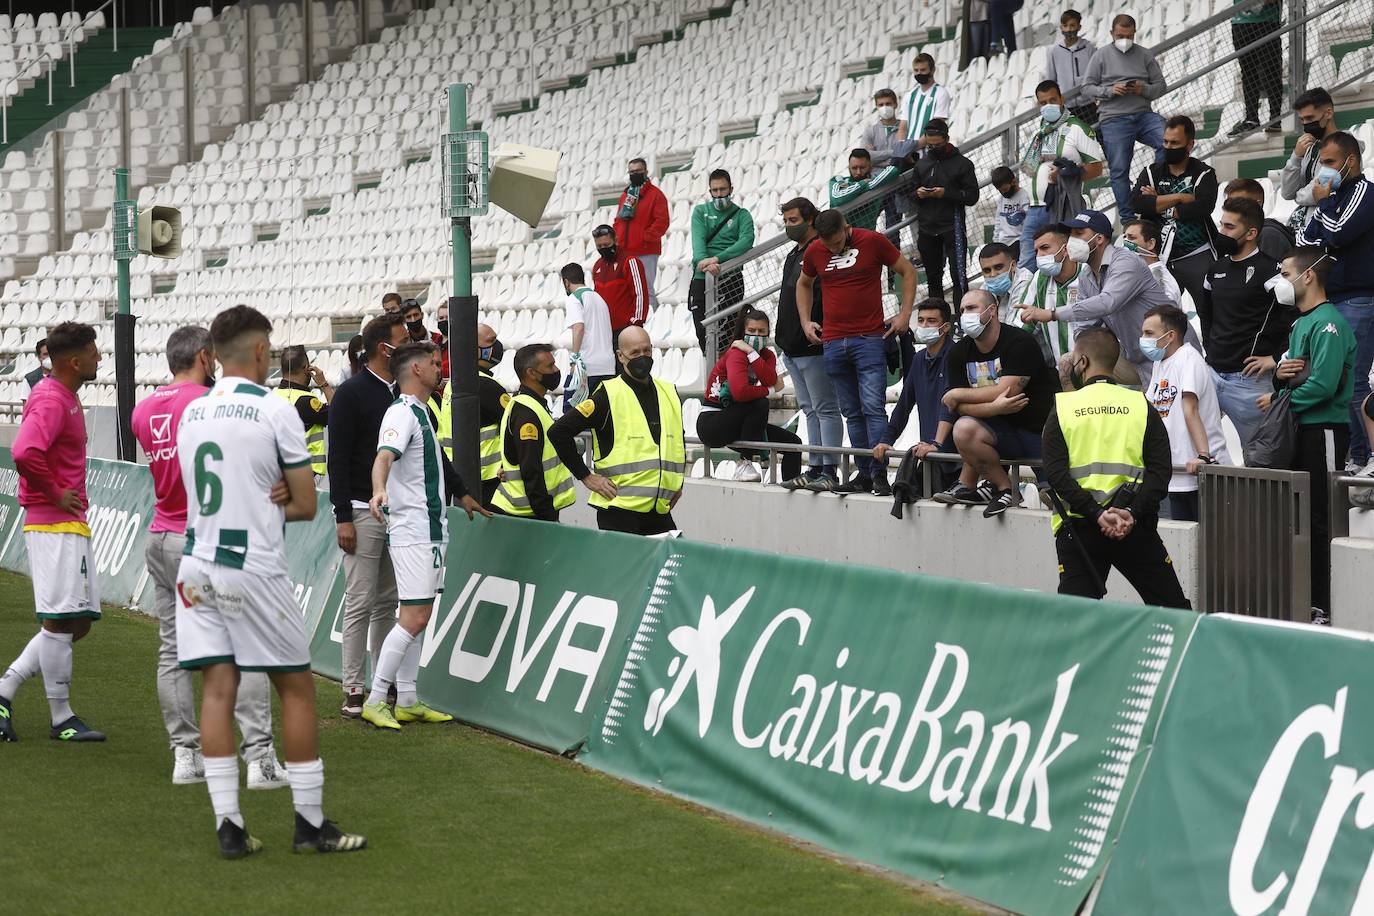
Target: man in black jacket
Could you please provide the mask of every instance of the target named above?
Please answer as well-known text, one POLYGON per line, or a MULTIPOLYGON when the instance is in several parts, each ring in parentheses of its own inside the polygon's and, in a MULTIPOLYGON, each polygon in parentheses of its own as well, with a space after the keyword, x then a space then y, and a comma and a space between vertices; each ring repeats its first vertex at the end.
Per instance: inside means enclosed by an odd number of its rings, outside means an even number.
MULTIPOLYGON (((782 204, 780 210, 788 239, 796 243, 784 261, 774 337, 806 420, 808 443, 813 446, 838 447, 843 444, 843 423, 832 382, 825 370, 822 346, 808 340, 800 325, 800 316, 796 306, 796 287, 806 249, 817 236, 814 224, 819 211, 808 198, 798 197, 782 204)), ((809 471, 782 484, 788 490, 807 489, 817 492, 832 491, 838 484, 838 458, 834 455, 811 454, 809 471)), ((817 323, 823 324, 822 283, 813 285, 812 316, 817 323)))
POLYGON ((929 298, 944 298, 944 265, 948 262, 951 274, 952 301, 959 302, 968 288, 966 272, 967 246, 965 208, 975 205, 979 198, 978 182, 973 163, 949 142, 949 129, 946 120, 933 117, 924 128, 925 149, 915 165, 916 179, 917 246, 927 277, 929 298))
POLYGON ((1218 197, 1218 181, 1215 171, 1202 161, 1192 157, 1196 135, 1194 121, 1180 114, 1165 121, 1163 163, 1150 164, 1140 173, 1130 199, 1132 207, 1139 216, 1163 224, 1163 240, 1159 255, 1181 288, 1191 296, 1195 309, 1202 298, 1206 273, 1217 255, 1215 244, 1217 233, 1211 217, 1218 197))

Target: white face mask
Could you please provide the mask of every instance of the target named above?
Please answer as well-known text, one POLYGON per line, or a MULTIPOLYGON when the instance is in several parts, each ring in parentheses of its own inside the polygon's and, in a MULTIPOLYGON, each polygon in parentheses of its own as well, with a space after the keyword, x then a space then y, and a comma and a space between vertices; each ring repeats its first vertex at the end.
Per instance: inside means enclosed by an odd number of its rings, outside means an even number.
POLYGON ((966 335, 973 338, 979 337, 985 330, 988 325, 981 320, 982 312, 962 313, 959 321, 961 328, 966 335))
POLYGON ((1037 270, 1042 274, 1049 276, 1054 276, 1058 274, 1061 268, 1055 254, 1037 255, 1036 262, 1037 270))
POLYGON ((941 335, 943 326, 933 327, 923 326, 919 326, 914 329, 917 341, 923 344, 930 344, 938 340, 941 335))
POLYGON ((40 366, 43 370, 47 371, 51 371, 51 360, 46 357, 40 360, 40 366))
POLYGON ((1113 45, 1123 54, 1128 52, 1134 45, 1133 39, 1127 38, 1121 38, 1113 41, 1113 45))
POLYGON ((895 115, 895 106, 889 105, 882 105, 877 108, 877 111, 880 118, 886 120, 893 118, 895 115))
POLYGON ((1296 301, 1296 291, 1292 282, 1278 274, 1265 284, 1273 293, 1278 303, 1285 306, 1294 306, 1296 301))
POLYGON ((1067 253, 1069 258, 1075 262, 1080 264, 1085 262, 1089 259, 1091 252, 1091 247, 1087 241, 1079 238, 1074 237, 1067 240, 1067 253))

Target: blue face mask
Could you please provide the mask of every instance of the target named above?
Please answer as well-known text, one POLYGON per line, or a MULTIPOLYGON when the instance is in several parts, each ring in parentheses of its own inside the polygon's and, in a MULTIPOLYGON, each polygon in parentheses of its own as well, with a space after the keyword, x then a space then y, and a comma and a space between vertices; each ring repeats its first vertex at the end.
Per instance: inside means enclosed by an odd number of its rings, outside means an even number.
POLYGON ((1010 272, 1007 272, 985 280, 984 288, 990 293, 995 296, 1000 297, 1007 294, 1010 290, 1012 286, 1012 277, 1010 272))
POLYGON ((1048 124, 1052 124, 1058 121, 1061 117, 1063 113, 1062 106, 1055 104, 1048 104, 1041 106, 1040 111, 1043 120, 1048 124))
POLYGON ((1318 169, 1315 175, 1316 182, 1322 184, 1329 185, 1331 191, 1335 191, 1339 189, 1343 180, 1342 170, 1338 170, 1322 164, 1318 169))
POLYGON ((1164 338, 1154 339, 1142 336, 1139 340, 1139 346, 1142 353, 1146 358, 1153 362, 1161 361, 1166 356, 1166 348, 1158 342, 1164 338))

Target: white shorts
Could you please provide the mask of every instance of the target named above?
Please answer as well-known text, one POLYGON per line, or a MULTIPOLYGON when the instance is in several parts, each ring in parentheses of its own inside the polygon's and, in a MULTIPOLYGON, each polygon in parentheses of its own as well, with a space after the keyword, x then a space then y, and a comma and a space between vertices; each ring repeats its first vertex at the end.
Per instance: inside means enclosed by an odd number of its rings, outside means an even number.
POLYGON ((398 599, 402 604, 416 604, 431 601, 443 591, 445 557, 447 544, 417 544, 402 546, 391 545, 389 549, 395 574, 398 599))
POLYGON ((90 539, 80 534, 42 531, 24 531, 24 538, 34 590, 36 617, 40 619, 100 619, 101 613, 90 539))
POLYGON ((304 615, 296 601, 292 585, 286 576, 267 576, 211 563, 188 555, 181 560, 177 584, 177 649, 180 668, 195 669, 222 662, 234 663, 241 671, 286 672, 310 670, 310 650, 304 615))

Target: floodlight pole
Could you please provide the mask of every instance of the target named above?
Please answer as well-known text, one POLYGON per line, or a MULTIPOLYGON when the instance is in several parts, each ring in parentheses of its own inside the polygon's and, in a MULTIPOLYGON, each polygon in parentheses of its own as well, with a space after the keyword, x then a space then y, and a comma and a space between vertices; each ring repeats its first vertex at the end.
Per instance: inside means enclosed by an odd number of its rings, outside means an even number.
POLYGON ((117 412, 116 432, 118 458, 130 462, 136 459, 131 420, 134 407, 134 326, 136 319, 131 313, 130 260, 138 253, 136 202, 129 199, 128 168, 115 168, 115 200, 112 213, 113 241, 117 270, 118 311, 114 318, 114 348, 117 412))
MULTIPOLYGON (((478 342, 478 301, 472 294, 471 219, 469 213, 475 202, 465 196, 471 183, 467 180, 468 160, 466 140, 460 138, 467 130, 467 84, 458 83, 448 86, 449 134, 446 138, 447 204, 450 210, 453 271, 452 295, 449 300, 450 321, 451 425, 454 445, 453 464, 474 499, 481 500, 481 481, 479 461, 478 342), (455 206, 461 195, 467 206, 455 206)), ((484 174, 478 184, 483 187, 481 205, 485 206, 485 178, 484 174)), ((485 161, 478 166, 485 170, 485 161)))

